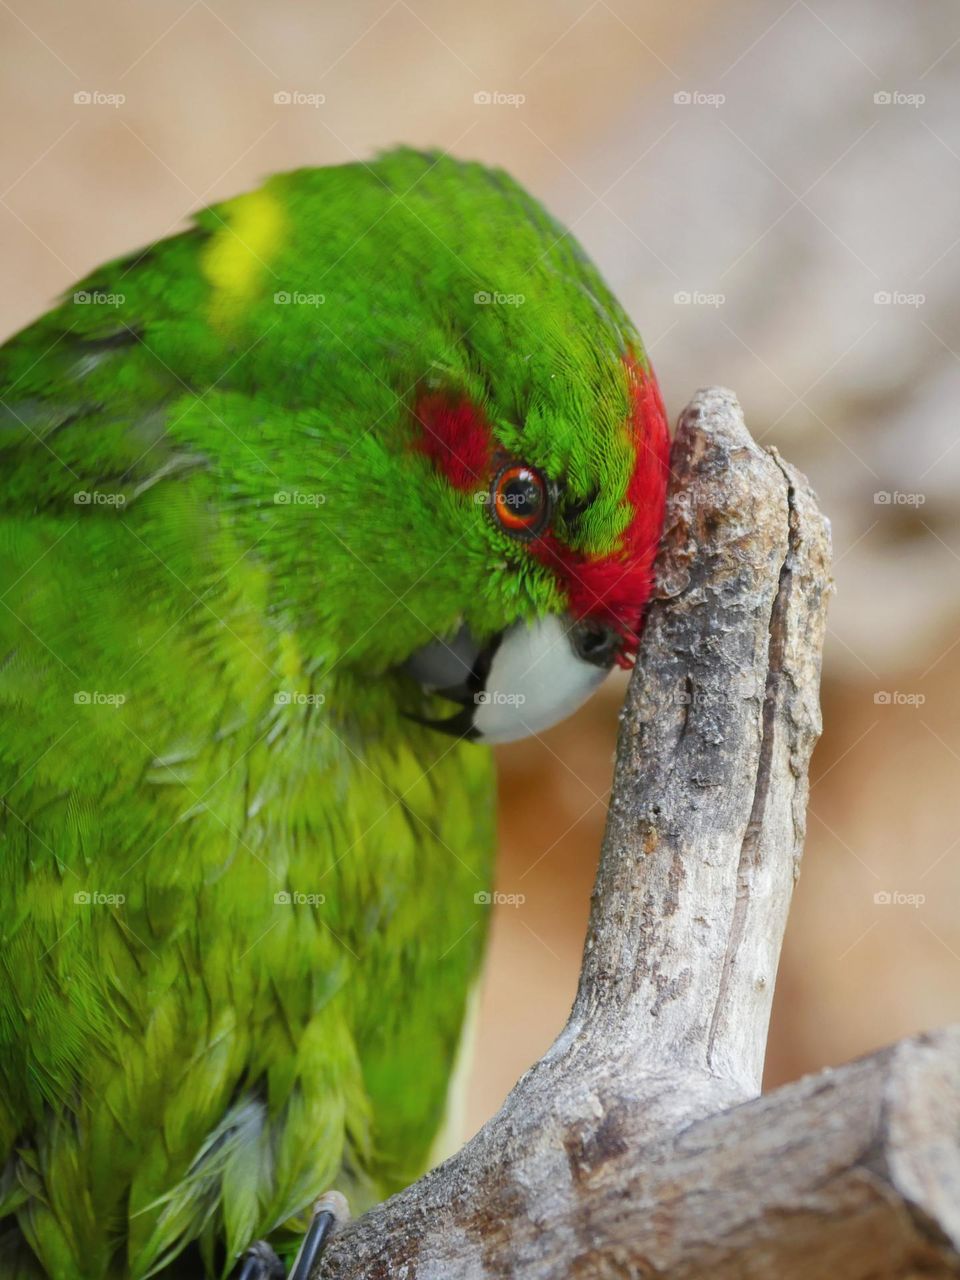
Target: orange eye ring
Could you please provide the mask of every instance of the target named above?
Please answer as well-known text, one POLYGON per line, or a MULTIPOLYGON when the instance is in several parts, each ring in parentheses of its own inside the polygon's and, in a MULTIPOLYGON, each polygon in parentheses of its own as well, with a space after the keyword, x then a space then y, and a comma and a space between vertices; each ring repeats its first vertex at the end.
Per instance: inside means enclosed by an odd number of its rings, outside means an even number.
POLYGON ((529 540, 539 535, 549 522, 552 505, 550 487, 544 475, 534 467, 519 463, 509 463, 501 468, 494 477, 490 488, 490 506, 494 519, 501 528, 513 537, 529 540))

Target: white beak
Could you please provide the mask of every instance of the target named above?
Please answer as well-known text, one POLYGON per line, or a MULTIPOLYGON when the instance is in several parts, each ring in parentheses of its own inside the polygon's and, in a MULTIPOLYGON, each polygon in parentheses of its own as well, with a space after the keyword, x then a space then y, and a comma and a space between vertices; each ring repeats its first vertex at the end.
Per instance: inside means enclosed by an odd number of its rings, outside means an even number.
POLYGON ((557 616, 549 616, 529 626, 516 626, 507 631, 494 655, 484 690, 476 695, 477 707, 472 720, 476 737, 488 743, 503 743, 541 732, 569 715, 587 700, 605 678, 611 668, 587 661, 578 655, 572 642, 570 624, 557 616))
POLYGON ((575 622, 566 617, 550 615, 532 624, 517 623, 483 648, 478 646, 465 628, 449 642, 434 641, 411 658, 407 668, 426 689, 459 704, 462 710, 447 720, 422 721, 443 731, 489 743, 504 743, 538 733, 572 713, 585 702, 610 672, 621 640, 612 630, 591 622, 575 622))

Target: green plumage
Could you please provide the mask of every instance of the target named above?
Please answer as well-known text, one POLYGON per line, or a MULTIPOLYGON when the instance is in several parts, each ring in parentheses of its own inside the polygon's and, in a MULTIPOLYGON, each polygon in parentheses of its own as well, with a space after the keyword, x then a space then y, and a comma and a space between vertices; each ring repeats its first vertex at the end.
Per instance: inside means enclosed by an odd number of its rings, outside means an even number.
POLYGON ((424 708, 423 694, 396 667, 434 635, 451 635, 464 618, 479 636, 563 605, 557 581, 416 450, 411 405, 419 387, 455 385, 484 407, 502 445, 563 480, 571 511, 566 540, 591 553, 616 545, 632 454, 623 433, 628 391, 619 355, 638 338, 576 245, 504 174, 402 150, 374 163, 280 175, 255 194, 201 213, 192 229, 95 273, 59 306, 0 349, 0 910, 0 1275, 123 1280, 195 1267, 217 1276, 255 1236, 292 1243, 314 1196, 336 1183, 358 1208, 420 1174, 441 1121, 468 991, 479 970, 487 912, 474 895, 491 887, 493 773, 487 749, 456 743, 401 716, 424 708), (523 306, 475 303, 478 290, 525 295, 523 306))

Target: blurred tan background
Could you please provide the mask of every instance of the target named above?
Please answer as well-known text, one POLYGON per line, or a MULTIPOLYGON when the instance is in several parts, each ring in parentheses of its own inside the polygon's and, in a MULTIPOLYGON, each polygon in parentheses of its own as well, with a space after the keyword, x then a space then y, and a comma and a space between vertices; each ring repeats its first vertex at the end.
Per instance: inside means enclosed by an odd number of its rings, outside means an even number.
MULTIPOLYGON (((0 338, 26 323, 88 268, 181 226, 190 209, 248 188, 271 170, 364 158, 397 141, 440 147, 507 167, 576 232, 644 331, 673 416, 698 386, 719 381, 737 390, 753 430, 809 472, 834 523, 838 581, 824 683, 824 738, 815 758, 807 853, 790 923, 777 992, 768 1067, 771 1085, 960 1016, 960 422, 960 86, 960 12, 952 0, 909 6, 893 0, 692 0, 671 7, 648 0, 533 0, 458 7, 438 0, 354 0, 352 4, 202 0, 0 1, 2 274, 0 338)), ((614 683, 578 716, 541 739, 503 750, 501 890, 526 897, 496 916, 469 1119, 479 1124, 560 1029, 573 995, 611 768, 621 684, 614 683)))

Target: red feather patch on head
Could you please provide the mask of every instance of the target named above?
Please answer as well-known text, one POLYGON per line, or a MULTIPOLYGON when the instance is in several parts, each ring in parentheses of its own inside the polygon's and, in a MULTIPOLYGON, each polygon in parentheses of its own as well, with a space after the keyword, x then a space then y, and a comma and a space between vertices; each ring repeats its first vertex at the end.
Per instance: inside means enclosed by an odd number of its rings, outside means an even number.
POLYGON ((464 397, 453 397, 449 392, 425 392, 417 402, 413 412, 423 432, 417 442, 418 450, 426 455, 455 489, 465 492, 486 487, 489 481, 492 434, 489 424, 480 409, 464 397))
POLYGON ((625 639, 621 665, 629 665, 639 640, 645 609, 653 587, 653 568, 663 526, 669 465, 670 441, 665 411, 655 377, 632 356, 624 358, 630 385, 630 411, 627 426, 635 446, 635 461, 625 500, 633 512, 616 551, 603 556, 591 557, 567 547, 549 532, 532 544, 531 550, 560 578, 572 613, 579 619, 588 617, 614 627, 625 639))
MULTIPOLYGON (((602 556, 590 556, 567 547, 550 530, 529 543, 530 551, 559 578, 571 612, 577 619, 592 618, 616 629, 625 639, 620 662, 627 666, 639 640, 645 609, 653 587, 653 568, 663 524, 669 463, 670 441, 665 411, 655 377, 632 354, 624 358, 629 384, 630 408, 625 427, 635 448, 634 466, 624 499, 632 513, 617 550, 602 556)), ((447 391, 423 392, 413 410, 421 431, 415 444, 454 488, 464 493, 486 488, 489 484, 494 452, 493 432, 483 412, 466 397, 447 391)))

